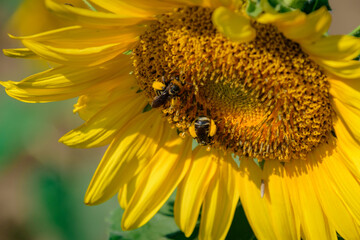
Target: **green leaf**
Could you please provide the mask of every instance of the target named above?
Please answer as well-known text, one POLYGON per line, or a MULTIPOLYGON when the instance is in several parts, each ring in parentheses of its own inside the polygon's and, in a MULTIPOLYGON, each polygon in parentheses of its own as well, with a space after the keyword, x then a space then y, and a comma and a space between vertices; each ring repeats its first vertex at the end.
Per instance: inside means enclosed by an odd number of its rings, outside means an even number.
POLYGON ((169 239, 180 240, 193 239, 197 236, 198 232, 194 230, 194 234, 190 238, 186 238, 184 234, 180 231, 176 224, 174 220, 173 213, 173 208, 175 196, 175 192, 167 202, 153 218, 146 224, 138 229, 130 231, 123 231, 121 228, 121 220, 124 210, 120 208, 113 211, 111 215, 109 220, 110 224, 110 233, 109 240, 134 240, 132 239, 141 240, 150 240, 169 239))
POLYGON ((326 6, 330 11, 331 9, 328 0, 268 0, 269 4, 277 11, 281 13, 292 11, 298 9, 308 14, 317 10, 323 6, 326 6))
POLYGON ((239 205, 236 210, 234 218, 231 226, 227 235, 226 240, 255 240, 256 238, 248 222, 245 214, 243 209, 241 205, 239 205))
MULTIPOLYGON (((138 229, 130 231, 123 231, 120 227, 122 215, 124 211, 123 209, 119 208, 115 210, 111 213, 109 221, 110 223, 110 231, 109 240, 156 240, 160 239, 169 240, 188 240, 197 239, 199 231, 199 220, 192 235, 188 238, 185 237, 184 233, 179 230, 174 220, 173 206, 174 206, 175 193, 174 192, 167 202, 153 218, 146 224, 142 227, 138 229)), ((256 240, 255 236, 248 222, 242 206, 240 204, 236 210, 234 218, 226 239, 229 240, 256 240)))
POLYGON ((148 103, 144 108, 142 112, 144 113, 150 111, 152 108, 150 104, 148 103))
MULTIPOLYGON (((360 39, 360 24, 358 27, 354 29, 351 33, 347 34, 355 37, 359 37, 360 39)), ((360 55, 354 59, 355 60, 360 60, 360 55)))
POLYGON ((123 53, 123 54, 127 55, 131 55, 132 54, 132 50, 128 50, 123 53))
POLYGON ((308 1, 309 0, 283 0, 284 3, 288 6, 293 9, 299 9, 301 10, 308 1))
POLYGON ((269 3, 277 12, 282 13, 288 12, 293 10, 295 9, 290 7, 291 3, 291 2, 283 0, 268 0, 269 3))
POLYGON ((330 4, 329 4, 328 0, 307 0, 305 4, 302 9, 302 11, 308 14, 317 10, 323 6, 326 6, 328 10, 331 10, 330 4))
POLYGON ((247 6, 246 11, 249 16, 256 17, 263 11, 260 5, 260 2, 256 0, 248 0, 248 2, 247 6))

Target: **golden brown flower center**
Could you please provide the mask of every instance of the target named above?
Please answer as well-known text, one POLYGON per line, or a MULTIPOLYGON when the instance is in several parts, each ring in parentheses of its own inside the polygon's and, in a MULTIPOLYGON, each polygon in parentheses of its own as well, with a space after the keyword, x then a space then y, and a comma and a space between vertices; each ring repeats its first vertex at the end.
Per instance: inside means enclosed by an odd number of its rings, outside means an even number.
POLYGON ((242 155, 265 159, 278 159, 282 161, 297 158, 305 159, 307 153, 325 140, 332 128, 331 116, 332 112, 329 100, 329 85, 327 79, 318 66, 304 54, 298 44, 287 39, 272 25, 252 23, 258 35, 255 40, 245 43, 238 43, 230 41, 217 31, 211 21, 212 9, 194 7, 175 10, 171 13, 160 16, 141 37, 139 43, 133 50, 133 62, 138 83, 151 102, 155 100, 165 117, 181 132, 188 133, 198 116, 213 120, 218 130, 206 144, 242 155), (163 86, 163 89, 154 90, 154 81, 163 86))

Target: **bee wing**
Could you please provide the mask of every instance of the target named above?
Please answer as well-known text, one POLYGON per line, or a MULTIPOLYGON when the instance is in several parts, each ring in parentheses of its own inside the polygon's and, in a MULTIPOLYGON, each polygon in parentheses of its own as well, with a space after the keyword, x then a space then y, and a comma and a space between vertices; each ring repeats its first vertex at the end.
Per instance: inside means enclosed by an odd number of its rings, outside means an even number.
POLYGON ((163 105, 167 102, 168 98, 169 98, 168 87, 159 95, 160 96, 155 97, 151 105, 153 108, 157 108, 163 105))

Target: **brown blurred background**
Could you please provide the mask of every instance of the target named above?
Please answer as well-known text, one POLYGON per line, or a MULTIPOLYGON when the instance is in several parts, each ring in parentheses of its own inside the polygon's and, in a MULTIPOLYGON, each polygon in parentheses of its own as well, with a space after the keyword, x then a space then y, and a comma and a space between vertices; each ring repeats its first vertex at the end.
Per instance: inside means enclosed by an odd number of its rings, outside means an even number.
POLYGON ((346 34, 350 32, 358 26, 360 25, 360 0, 329 0, 330 5, 332 8, 332 14, 333 18, 332 24, 328 32, 332 35, 341 34, 346 34))
MULTIPOLYGON (((0 86, 0 231, 0 240, 64 240, 83 239, 92 240, 107 239, 108 224, 106 220, 112 210, 117 207, 116 198, 96 207, 88 207, 83 204, 83 197, 92 175, 106 148, 81 150, 69 148, 57 142, 60 137, 73 128, 82 123, 79 118, 72 113, 72 106, 76 101, 75 99, 56 103, 36 104, 28 104, 16 101, 7 96, 0 86)), ((330 4, 333 9, 333 21, 329 34, 347 34, 360 24, 360 0, 330 0, 330 4)), ((0 54, 0 80, 19 80, 49 66, 43 62, 33 63, 28 60, 14 59, 8 58, 0 54)), ((10 40, 7 36, 7 32, 15 32, 5 27, 21 0, 0 0, 0 48, 9 48, 17 46, 16 41, 10 40)), ((31 10, 28 11, 30 18, 36 18, 40 14, 31 10)), ((33 0, 32 5, 39 0, 33 0)))

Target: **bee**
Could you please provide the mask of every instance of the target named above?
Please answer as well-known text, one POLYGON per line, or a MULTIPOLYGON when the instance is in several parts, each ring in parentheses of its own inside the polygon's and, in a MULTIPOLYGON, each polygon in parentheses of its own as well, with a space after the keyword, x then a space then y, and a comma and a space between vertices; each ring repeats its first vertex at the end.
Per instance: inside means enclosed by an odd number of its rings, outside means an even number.
POLYGON ((215 122, 207 117, 203 116, 199 116, 201 117, 197 117, 193 124, 189 127, 189 131, 191 136, 197 140, 200 145, 207 145, 211 143, 212 139, 212 138, 215 134, 217 129, 215 122))
MULTIPOLYGON (((154 99, 151 105, 153 109, 154 108, 158 108, 165 105, 169 100, 181 94, 183 90, 182 84, 178 81, 174 79, 175 80, 172 80, 168 83, 154 82, 153 84, 153 88, 157 91, 158 95, 154 99)), ((165 82, 164 80, 163 78, 163 82, 165 82)))

